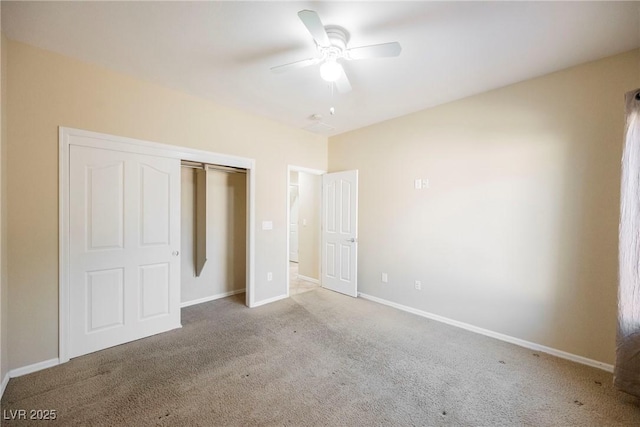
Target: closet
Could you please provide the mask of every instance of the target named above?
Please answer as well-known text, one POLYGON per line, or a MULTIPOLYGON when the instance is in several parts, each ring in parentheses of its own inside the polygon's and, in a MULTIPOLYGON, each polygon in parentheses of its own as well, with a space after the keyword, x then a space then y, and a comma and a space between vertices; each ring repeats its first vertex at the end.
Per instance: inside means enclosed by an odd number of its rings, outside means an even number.
POLYGON ((181 306, 184 307, 244 292, 246 285, 246 199, 246 170, 237 168, 182 161, 181 167, 181 306))

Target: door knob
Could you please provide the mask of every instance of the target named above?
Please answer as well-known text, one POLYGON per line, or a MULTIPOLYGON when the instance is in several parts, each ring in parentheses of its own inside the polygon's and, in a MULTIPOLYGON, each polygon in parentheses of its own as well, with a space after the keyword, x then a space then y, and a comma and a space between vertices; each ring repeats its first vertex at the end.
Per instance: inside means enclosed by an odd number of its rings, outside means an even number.
POLYGON ((354 238, 350 238, 345 240, 348 242, 355 243, 356 241, 356 239, 354 238))
POLYGON ((173 256, 177 256, 179 255, 179 251, 173 251, 172 254, 173 256))

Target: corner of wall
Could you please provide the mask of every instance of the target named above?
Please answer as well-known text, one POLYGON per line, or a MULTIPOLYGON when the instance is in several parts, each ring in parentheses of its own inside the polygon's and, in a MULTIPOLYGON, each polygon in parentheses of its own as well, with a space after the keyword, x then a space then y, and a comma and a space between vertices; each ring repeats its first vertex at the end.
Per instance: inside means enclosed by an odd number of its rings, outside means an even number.
POLYGON ((329 141, 329 171, 359 169, 359 204, 359 235, 361 240, 358 269, 359 291, 385 301, 466 324, 476 328, 543 347, 557 355, 575 355, 610 366, 614 362, 615 340, 617 263, 620 173, 624 124, 624 92, 638 88, 640 60, 638 49, 601 59, 331 137, 329 141), (432 185, 425 191, 416 191, 412 184, 416 178, 429 179, 432 185), (427 284, 418 293, 412 285, 417 278, 427 284), (381 284, 382 271, 392 279, 388 285, 381 284))
POLYGON ((6 172, 7 110, 6 106, 7 94, 6 76, 7 74, 7 55, 8 41, 0 27, 0 148, 0 397, 1 397, 9 377, 8 348, 7 349, 8 339, 8 282, 7 278, 6 223, 6 197, 7 193, 6 188, 7 183, 6 172))

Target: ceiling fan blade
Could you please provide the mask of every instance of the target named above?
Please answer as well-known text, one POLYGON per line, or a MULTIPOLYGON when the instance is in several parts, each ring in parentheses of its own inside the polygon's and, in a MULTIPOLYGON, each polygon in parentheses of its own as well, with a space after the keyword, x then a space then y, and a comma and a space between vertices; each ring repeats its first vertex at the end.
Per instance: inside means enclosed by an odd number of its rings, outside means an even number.
POLYGON ((347 50, 349 59, 365 59, 372 58, 395 57, 400 55, 402 49, 400 44, 397 42, 386 43, 366 46, 349 49, 347 50))
POLYGON ((289 71, 302 68, 316 64, 322 60, 319 58, 310 58, 303 60, 281 65, 269 68, 273 73, 281 73, 289 71))
POLYGON ((330 46, 329 38, 323 25, 319 17, 315 11, 307 10, 303 10, 298 12, 299 17, 310 33, 318 45, 325 47, 330 46))
POLYGON ((339 78, 334 82, 339 93, 347 93, 351 91, 352 89, 351 85, 345 72, 343 67, 341 67, 341 74, 339 78))

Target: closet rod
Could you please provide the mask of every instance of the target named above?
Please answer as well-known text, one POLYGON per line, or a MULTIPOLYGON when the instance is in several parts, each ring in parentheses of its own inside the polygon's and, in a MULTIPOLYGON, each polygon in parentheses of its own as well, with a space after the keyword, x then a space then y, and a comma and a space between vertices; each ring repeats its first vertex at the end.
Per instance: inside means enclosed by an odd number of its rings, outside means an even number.
POLYGON ((181 162, 181 166, 196 169, 202 169, 209 170, 207 169, 215 170, 232 173, 237 173, 246 174, 246 169, 237 168, 226 166, 210 164, 203 163, 183 160, 181 162))

